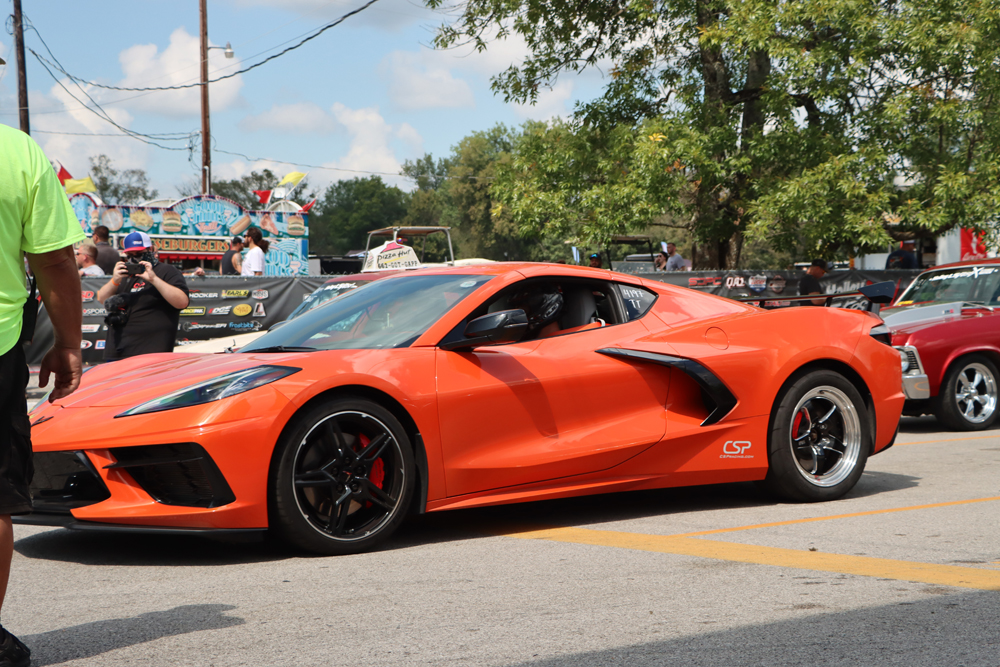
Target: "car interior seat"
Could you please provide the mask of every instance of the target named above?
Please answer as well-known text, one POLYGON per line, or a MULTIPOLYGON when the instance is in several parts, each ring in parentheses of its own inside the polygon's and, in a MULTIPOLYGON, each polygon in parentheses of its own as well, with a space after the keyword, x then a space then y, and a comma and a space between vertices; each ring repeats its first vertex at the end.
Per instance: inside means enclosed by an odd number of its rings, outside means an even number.
POLYGON ((593 328, 597 328, 605 324, 598 318, 596 302, 592 289, 584 286, 566 288, 565 293, 565 303, 559 320, 560 328, 559 334, 593 328))

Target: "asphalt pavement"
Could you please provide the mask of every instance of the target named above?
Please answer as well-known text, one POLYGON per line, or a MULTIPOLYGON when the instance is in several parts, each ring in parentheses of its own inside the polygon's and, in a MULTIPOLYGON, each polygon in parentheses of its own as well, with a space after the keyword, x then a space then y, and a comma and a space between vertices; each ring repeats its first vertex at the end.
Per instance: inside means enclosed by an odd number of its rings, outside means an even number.
POLYGON ((434 514, 409 521, 381 552, 345 557, 303 557, 262 541, 88 533, 17 525, 12 578, 2 621, 34 650, 34 665, 96 666, 135 665, 545 665, 815 665, 1000 666, 1000 531, 996 530, 1000 491, 1000 429, 978 434, 941 432, 933 418, 905 419, 896 447, 872 458, 857 488, 841 501, 808 505, 780 503, 763 496, 752 483, 621 494, 434 514))

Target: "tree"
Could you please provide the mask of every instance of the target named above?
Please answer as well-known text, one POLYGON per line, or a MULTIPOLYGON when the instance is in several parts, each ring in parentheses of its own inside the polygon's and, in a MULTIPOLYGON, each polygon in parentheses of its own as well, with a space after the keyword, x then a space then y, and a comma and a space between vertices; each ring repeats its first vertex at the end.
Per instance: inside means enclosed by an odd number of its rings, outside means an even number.
MULTIPOLYGON (((247 209, 252 210, 259 210, 264 208, 254 191, 269 191, 274 189, 281 179, 267 168, 259 172, 255 171, 238 179, 223 181, 212 181, 212 194, 231 199, 247 209)), ((316 192, 309 192, 308 179, 304 178, 297 186, 290 200, 300 205, 304 205, 316 197, 316 192)))
MULTIPOLYGON (((595 241, 645 226, 662 212, 691 230, 698 242, 697 267, 738 266, 746 232, 786 252, 802 243, 815 255, 831 255, 884 244, 899 226, 936 232, 958 225, 1000 232, 1000 120, 994 110, 1000 98, 1000 71, 986 64, 1000 60, 1000 30, 995 4, 976 0, 875 1, 871 0, 633 0, 596 0, 584 3, 552 3, 541 0, 467 0, 455 22, 440 29, 436 42, 443 48, 467 39, 488 50, 490 38, 519 34, 531 52, 524 61, 493 77, 493 88, 508 100, 531 102, 562 74, 610 64, 610 78, 600 98, 579 106, 573 119, 527 133, 494 185, 495 197, 521 232, 535 233, 551 224, 595 241)), ((443 0, 426 0, 432 8, 443 0)))
POLYGON ((106 204, 113 205, 136 205, 148 200, 156 199, 158 193, 156 189, 149 190, 149 180, 145 171, 141 169, 128 169, 119 171, 113 167, 112 160, 104 154, 89 157, 90 165, 90 175, 97 189, 97 193, 106 204))
POLYGON ((401 223, 407 213, 408 195, 395 186, 387 186, 378 175, 338 181, 327 189, 322 200, 318 205, 319 212, 310 218, 310 251, 319 254, 343 254, 351 250, 363 249, 366 244, 368 231, 401 223))

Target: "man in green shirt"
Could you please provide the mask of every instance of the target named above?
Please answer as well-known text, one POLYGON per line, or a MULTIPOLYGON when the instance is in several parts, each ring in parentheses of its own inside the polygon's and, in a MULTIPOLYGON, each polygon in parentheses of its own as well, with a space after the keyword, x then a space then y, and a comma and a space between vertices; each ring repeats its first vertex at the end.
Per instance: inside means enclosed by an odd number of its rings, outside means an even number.
MULTIPOLYGON (((42 151, 30 137, 15 129, 0 124, 0 608, 7 588, 13 549, 12 514, 29 513, 31 506, 29 486, 33 472, 31 460, 30 425, 27 415, 25 395, 28 373, 20 338, 27 291, 24 260, 26 256, 54 330, 54 344, 44 357, 40 367, 39 385, 44 388, 52 375, 55 383, 49 401, 67 396, 78 387, 82 370, 81 351, 81 288, 72 245, 86 238, 51 166, 42 151)), ((29 666, 31 652, 15 637, 0 626, 0 665, 29 666)))

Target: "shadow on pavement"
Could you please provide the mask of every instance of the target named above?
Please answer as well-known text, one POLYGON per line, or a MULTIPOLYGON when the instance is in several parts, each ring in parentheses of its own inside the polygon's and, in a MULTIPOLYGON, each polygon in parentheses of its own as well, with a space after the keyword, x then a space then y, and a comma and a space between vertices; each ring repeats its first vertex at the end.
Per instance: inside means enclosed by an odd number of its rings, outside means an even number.
POLYGON ((220 604, 181 605, 169 610, 146 613, 136 617, 92 622, 39 634, 20 637, 31 650, 33 667, 40 667, 89 658, 114 650, 163 638, 206 630, 221 629, 242 625, 245 620, 225 614, 235 606, 220 604))
MULTIPOLYGON (((705 632, 690 636, 654 640, 655 634, 672 634, 669 625, 650 620, 651 642, 591 652, 578 652, 517 664, 534 667, 629 666, 697 666, 806 665, 813 667, 827 665, 866 665, 920 667, 936 667, 940 665, 996 666, 999 644, 994 626, 983 623, 983 619, 995 618, 1000 610, 1000 597, 993 593, 973 593, 953 595, 955 589, 927 587, 926 593, 941 595, 922 600, 824 614, 816 603, 786 608, 801 615, 798 619, 711 633, 712 618, 704 619, 705 632)), ((696 603, 686 613, 696 618, 701 614, 696 603)))
POLYGON ((244 537, 219 538, 180 535, 176 536, 72 531, 64 529, 54 529, 15 540, 15 551, 27 558, 95 565, 162 566, 166 565, 219 566, 273 561, 288 558, 291 554, 288 550, 261 537, 244 537))
MULTIPOLYGON (((783 504, 752 483, 732 483, 645 491, 625 492, 434 513, 409 518, 381 549, 388 550, 411 548, 421 545, 491 537, 514 526, 583 526, 701 511, 762 507, 783 504)), ((51 530, 16 540, 15 551, 28 558, 70 562, 91 565, 125 565, 138 566, 193 565, 205 566, 274 561, 296 557, 316 557, 260 537, 213 537, 152 535, 51 530)), ((920 478, 884 472, 866 472, 847 498, 861 498, 914 487, 920 478)))

